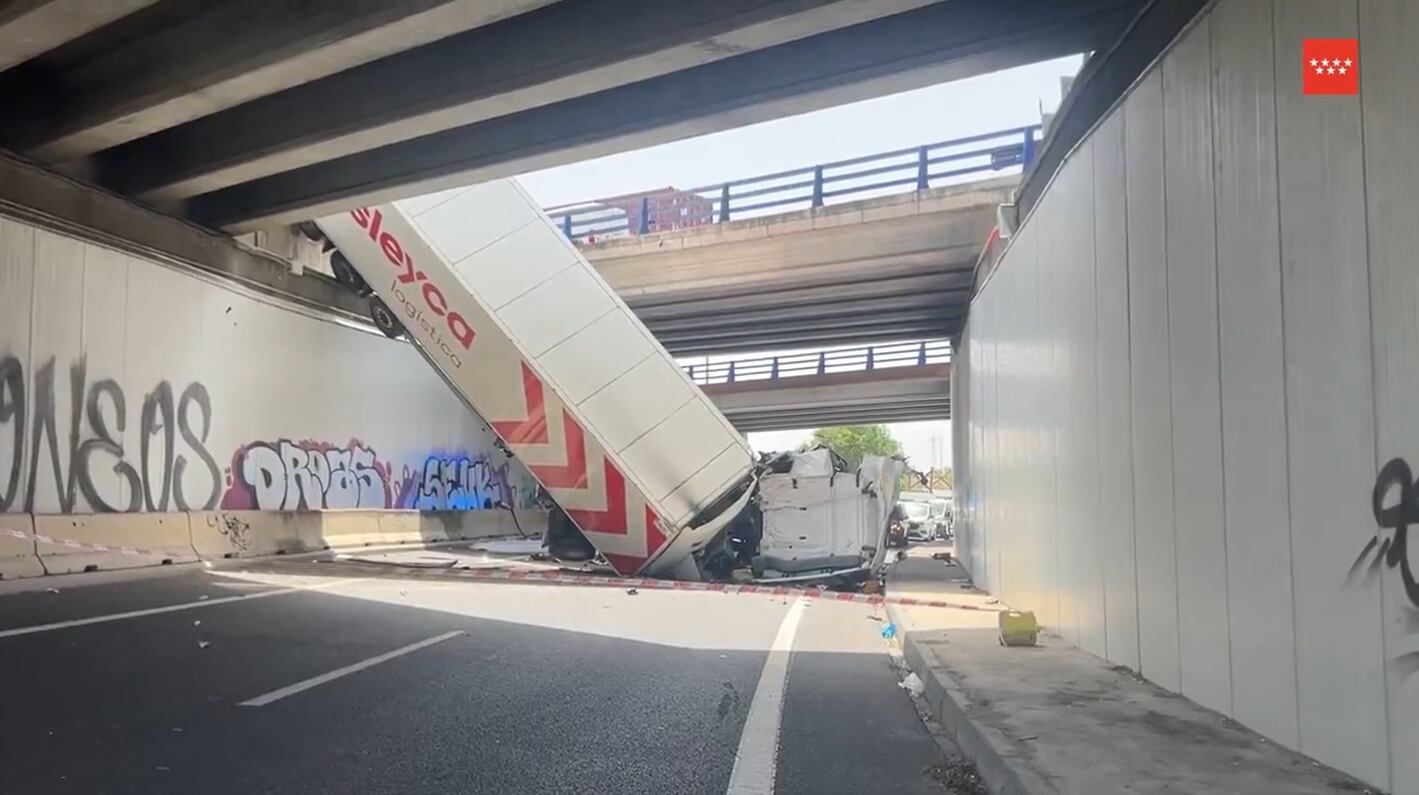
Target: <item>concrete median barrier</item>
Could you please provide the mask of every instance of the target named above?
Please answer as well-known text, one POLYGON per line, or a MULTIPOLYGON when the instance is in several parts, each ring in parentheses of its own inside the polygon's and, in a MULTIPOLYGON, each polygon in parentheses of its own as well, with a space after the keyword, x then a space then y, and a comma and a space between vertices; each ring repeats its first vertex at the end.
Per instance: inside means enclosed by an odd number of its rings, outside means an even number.
POLYGON ((445 541, 449 539, 448 534, 426 522, 422 513, 410 510, 380 511, 377 518, 379 528, 383 543, 394 544, 413 544, 427 542, 445 541))
POLYGON ((222 511, 218 512, 192 512, 191 517, 192 544, 199 557, 208 560, 216 560, 302 552, 322 548, 310 545, 301 537, 299 519, 303 514, 293 513, 250 511, 222 511))
POLYGON ((0 579, 14 579, 44 575, 44 569, 38 557, 35 542, 32 536, 34 528, 32 515, 24 514, 0 514, 0 579), (14 533, 21 533, 25 537, 17 537, 14 533))
POLYGON ((435 528, 447 538, 453 540, 465 540, 500 534, 498 529, 507 513, 501 510, 479 510, 475 511, 437 511, 427 512, 422 515, 423 524, 430 528, 435 528))
POLYGON ((331 510, 296 514, 301 540, 314 549, 345 549, 377 545, 396 542, 388 540, 381 529, 380 515, 385 511, 359 510, 331 510))
POLYGON ((48 574, 132 568, 197 561, 198 557, 192 545, 189 518, 187 513, 142 513, 136 514, 39 515, 33 516, 37 556, 48 574))

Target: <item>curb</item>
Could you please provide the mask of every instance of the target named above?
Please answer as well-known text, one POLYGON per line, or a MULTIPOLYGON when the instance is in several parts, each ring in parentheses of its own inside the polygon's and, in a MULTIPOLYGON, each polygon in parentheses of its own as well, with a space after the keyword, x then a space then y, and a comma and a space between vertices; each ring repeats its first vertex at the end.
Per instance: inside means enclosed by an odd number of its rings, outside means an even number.
POLYGON ((925 684, 924 698, 932 715, 955 744, 961 755, 974 764, 982 780, 994 795, 1059 795, 1059 790, 1023 763, 1000 732, 986 724, 975 722, 971 717, 975 706, 956 680, 944 669, 932 649, 923 646, 902 619, 899 605, 887 601, 885 606, 889 620, 897 626, 906 664, 925 684))

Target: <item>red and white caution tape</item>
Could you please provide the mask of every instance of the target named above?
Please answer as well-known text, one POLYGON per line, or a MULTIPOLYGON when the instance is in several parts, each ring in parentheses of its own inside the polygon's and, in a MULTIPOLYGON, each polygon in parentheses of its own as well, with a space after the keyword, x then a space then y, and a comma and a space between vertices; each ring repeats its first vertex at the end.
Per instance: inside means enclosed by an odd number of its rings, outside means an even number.
POLYGON ((171 550, 150 550, 141 548, 121 546, 113 546, 54 537, 44 534, 27 532, 19 530, 4 528, 0 528, 0 536, 10 536, 25 540, 30 540, 40 543, 70 548, 102 552, 111 552, 134 555, 171 556, 171 550))
POLYGON ((466 569, 454 568, 402 567, 395 564, 361 564, 342 561, 342 567, 350 566, 373 571, 392 571, 417 577, 453 577, 464 579, 531 584, 699 592, 780 596, 798 596, 826 601, 879 605, 888 603, 900 605, 956 609, 969 611, 998 613, 1007 609, 1000 606, 967 604, 953 601, 829 591, 821 588, 711 582, 698 582, 637 578, 607 577, 558 571, 543 571, 500 568, 482 568, 466 569))
MULTIPOLYGON (((503 568, 406 567, 395 564, 376 564, 342 561, 340 566, 372 571, 396 571, 403 575, 422 577, 456 577, 464 579, 549 585, 743 594, 778 596, 798 596, 826 601, 879 605, 889 603, 900 605, 956 609, 981 612, 1003 612, 1006 608, 1000 606, 978 605, 942 600, 830 591, 821 588, 665 580, 650 578, 626 578, 574 573, 557 570, 526 570, 503 568)), ((136 555, 170 556, 172 552, 85 542, 0 527, 0 535, 76 549, 136 555)))

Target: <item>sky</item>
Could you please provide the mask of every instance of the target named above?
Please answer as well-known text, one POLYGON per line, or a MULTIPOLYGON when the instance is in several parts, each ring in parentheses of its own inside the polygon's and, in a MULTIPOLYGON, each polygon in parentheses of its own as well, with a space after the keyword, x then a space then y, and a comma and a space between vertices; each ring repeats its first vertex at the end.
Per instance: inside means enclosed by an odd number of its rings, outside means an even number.
MULTIPOLYGON (((902 93, 525 174, 518 179, 544 208, 668 186, 687 188, 1019 126, 1040 123, 1042 113, 1056 109, 1060 99, 1060 78, 1077 73, 1083 58, 1074 56, 902 93)), ((910 464, 920 470, 951 465, 950 421, 891 423, 890 430, 903 445, 910 464)), ((811 435, 811 429, 750 434, 749 441, 759 451, 793 448, 811 435)))

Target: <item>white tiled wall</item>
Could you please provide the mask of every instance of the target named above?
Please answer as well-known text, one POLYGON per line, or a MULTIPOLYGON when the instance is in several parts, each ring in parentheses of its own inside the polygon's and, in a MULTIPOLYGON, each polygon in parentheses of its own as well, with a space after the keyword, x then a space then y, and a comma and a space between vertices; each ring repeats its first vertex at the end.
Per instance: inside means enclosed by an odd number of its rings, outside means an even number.
MULTIPOLYGON (((1404 532, 1378 525, 1371 502, 1379 469, 1397 456, 1419 469, 1419 86, 1419 4, 1400 0, 1223 0, 1192 28, 1069 157, 972 306, 953 380, 961 554, 976 580, 1015 606, 1031 609, 1063 637, 1329 764, 1401 795, 1419 794, 1419 552, 1412 538, 1404 556, 1351 568, 1369 541, 1396 543, 1404 532), (1300 88, 1303 37, 1360 37, 1362 96, 1303 97, 1300 88)), ((1382 494, 1384 506, 1398 502, 1397 486, 1382 494)))

